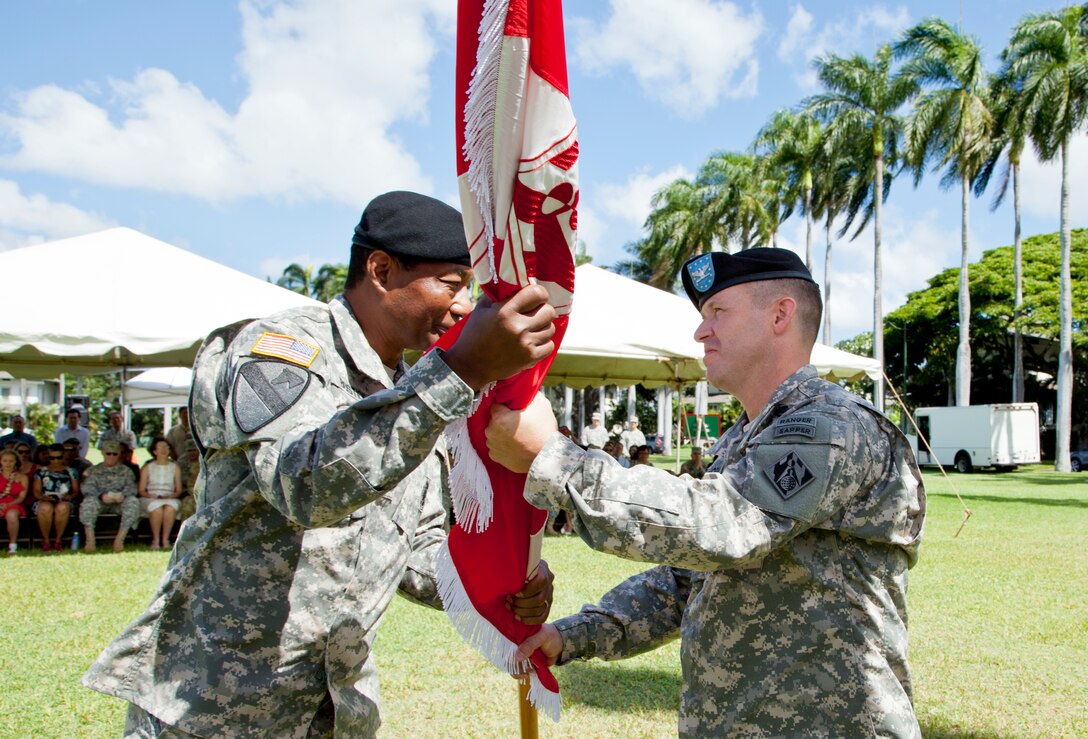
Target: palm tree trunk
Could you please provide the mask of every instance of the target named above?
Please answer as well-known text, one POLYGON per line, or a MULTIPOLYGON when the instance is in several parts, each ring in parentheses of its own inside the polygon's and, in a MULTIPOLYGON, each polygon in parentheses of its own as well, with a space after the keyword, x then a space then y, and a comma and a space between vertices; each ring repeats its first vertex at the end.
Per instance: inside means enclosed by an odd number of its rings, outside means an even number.
POLYGON ((965 173, 961 178, 961 266, 959 278, 959 341, 957 351, 956 374, 956 394, 958 407, 970 405, 971 375, 970 320, 971 316, 969 282, 969 235, 970 181, 965 173))
MULTIPOLYGON (((1023 301, 1022 248, 1020 206, 1019 162, 1015 160, 1012 164, 1014 199, 1014 316, 1019 318, 1021 308, 1023 301)), ((1025 393, 1023 357, 1023 339, 1021 329, 1017 326, 1014 331, 1013 402, 1023 402, 1025 393)))
POLYGON ((883 193, 883 153, 878 153, 875 158, 874 195, 874 277, 873 356, 878 361, 881 371, 881 377, 874 381, 873 406, 882 413, 884 409, 884 385, 883 378, 884 360, 882 306, 882 246, 881 242, 882 230, 881 222, 883 193))
POLYGON ((1072 399, 1072 374, 1071 320, 1072 310, 1071 287, 1071 238, 1069 218, 1069 194, 1068 171, 1069 140, 1068 136, 1061 144, 1062 167, 1060 240, 1061 244, 1060 304, 1060 341, 1057 384, 1056 440, 1055 467, 1058 472, 1070 472, 1071 407, 1072 399))
POLYGON ((831 237, 832 213, 829 206, 825 228, 826 239, 824 285, 823 326, 824 335, 823 340, 824 345, 831 346, 831 281, 832 259, 832 241, 831 237))
POLYGON ((812 233, 813 223, 811 213, 811 198, 812 188, 807 186, 804 189, 805 212, 806 224, 806 265, 811 274, 813 267, 812 238, 812 233))

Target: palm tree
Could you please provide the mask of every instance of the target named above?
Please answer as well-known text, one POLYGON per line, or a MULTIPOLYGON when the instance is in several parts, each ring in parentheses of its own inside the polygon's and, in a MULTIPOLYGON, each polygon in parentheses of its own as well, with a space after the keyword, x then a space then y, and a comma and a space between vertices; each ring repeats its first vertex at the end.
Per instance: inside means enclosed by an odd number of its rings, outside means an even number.
POLYGON ((776 198, 770 196, 775 187, 769 182, 761 158, 746 154, 733 152, 718 152, 711 155, 701 168, 695 183, 704 191, 706 219, 713 224, 723 246, 729 242, 738 243, 742 250, 771 243, 782 215, 776 198))
POLYGON ((285 268, 279 279, 277 279, 276 284, 282 287, 307 296, 313 296, 313 265, 309 265, 303 266, 296 263, 292 263, 285 268))
POLYGON ((724 232, 707 218, 705 191, 693 182, 680 177, 656 193, 651 202, 652 210, 645 223, 647 236, 628 249, 649 271, 651 285, 667 289, 671 288, 685 261, 691 257, 709 250, 715 237, 719 237, 724 245, 724 232))
POLYGON ((993 127, 988 80, 980 47, 974 39, 956 31, 943 19, 929 18, 906 31, 894 48, 895 55, 906 60, 899 74, 916 82, 923 91, 915 101, 906 132, 908 162, 913 170, 916 187, 929 164, 934 169, 946 169, 940 185, 945 189, 958 180, 961 190, 961 266, 959 276, 959 339, 956 364, 956 388, 957 406, 970 405, 971 377, 969 258, 970 199, 972 183, 989 155, 993 127))
POLYGON ((1026 17, 1016 28, 1003 55, 1005 66, 1004 75, 1020 85, 1028 131, 1037 152, 1044 161, 1050 161, 1060 154, 1062 165, 1060 216, 1061 269, 1060 274, 1060 332, 1057 386, 1056 470, 1070 471, 1070 454, 1072 383, 1072 296, 1070 260, 1071 240, 1069 217, 1069 144, 1073 134, 1084 128, 1088 117, 1088 5, 1076 5, 1059 10, 1026 17))
POLYGON ((991 204, 991 210, 995 210, 1004 200, 1011 179, 1013 194, 1014 224, 1014 294, 1012 402, 1024 402, 1025 392, 1023 353, 1023 336, 1020 323, 1023 301, 1023 278, 1020 191, 1020 163, 1026 139, 1025 121, 1020 89, 1015 80, 1011 80, 1002 75, 998 75, 991 80, 992 108, 996 117, 990 156, 976 177, 974 187, 976 196, 981 196, 987 187, 998 164, 1004 157, 1005 165, 1001 171, 998 189, 991 204))
POLYGON ((312 286, 313 292, 312 297, 322 302, 327 302, 343 292, 347 274, 347 266, 342 264, 323 264, 318 270, 312 286))
POLYGON ((812 195, 814 184, 814 170, 823 145, 823 139, 820 123, 811 115, 782 110, 775 113, 769 123, 758 133, 753 145, 754 150, 767 156, 773 169, 785 177, 786 183, 785 193, 799 193, 806 223, 806 264, 811 272, 813 268, 812 241, 813 220, 812 207, 812 195))
MULTIPOLYGON (((818 78, 826 91, 812 96, 805 101, 804 109, 820 118, 828 128, 829 142, 841 150, 855 152, 859 157, 854 169, 872 172, 871 187, 857 188, 850 199, 847 227, 861 206, 865 205, 865 216, 858 230, 864 227, 872 214, 874 228, 874 320, 873 343, 874 357, 884 366, 883 342, 881 217, 886 185, 890 185, 890 170, 897 165, 904 124, 897 111, 915 95, 918 86, 911 78, 891 74, 892 50, 884 44, 871 60, 858 55, 848 58, 829 56, 818 59, 815 64, 818 78)), ((883 410, 884 382, 879 378, 874 384, 874 406, 883 410)))
MULTIPOLYGON (((823 343, 832 346, 831 333, 832 321, 831 317, 832 239, 832 227, 836 218, 846 210, 857 181, 857 175, 852 169, 855 158, 840 149, 834 148, 825 136, 814 166, 813 188, 811 198, 812 217, 824 219, 825 243, 823 313, 823 343)), ((842 236, 848 225, 837 235, 842 236)))

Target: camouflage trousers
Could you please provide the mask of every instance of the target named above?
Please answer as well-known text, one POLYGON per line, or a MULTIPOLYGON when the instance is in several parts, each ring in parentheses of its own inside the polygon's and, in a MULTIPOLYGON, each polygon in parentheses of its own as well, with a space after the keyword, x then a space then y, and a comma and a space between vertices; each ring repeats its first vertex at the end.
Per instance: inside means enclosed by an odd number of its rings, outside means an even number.
POLYGON ((103 513, 121 514, 120 532, 136 528, 140 518, 140 510, 139 499, 135 496, 125 497, 121 503, 106 504, 101 502, 100 498, 96 496, 85 498, 79 509, 79 517, 80 523, 93 529, 99 516, 103 513))
MULTIPOLYGON (((194 735, 168 725, 135 704, 129 704, 123 736, 123 739, 199 739, 194 735)), ((323 739, 334 735, 334 718, 332 699, 327 696, 310 724, 306 739, 323 739)))

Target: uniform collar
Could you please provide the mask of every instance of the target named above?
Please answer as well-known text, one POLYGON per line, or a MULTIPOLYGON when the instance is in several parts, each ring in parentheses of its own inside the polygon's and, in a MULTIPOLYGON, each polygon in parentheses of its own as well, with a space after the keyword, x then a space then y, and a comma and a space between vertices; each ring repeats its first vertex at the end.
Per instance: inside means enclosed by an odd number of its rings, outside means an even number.
MULTIPOLYGON (((388 372, 377 354, 368 343, 360 325, 343 295, 333 298, 329 303, 329 308, 340 339, 341 346, 340 353, 345 354, 354 366, 355 370, 388 388, 392 387, 388 372)), ((398 362, 397 376, 403 373, 403 362, 398 362)))
MULTIPOLYGON (((815 365, 807 364, 798 369, 776 388, 767 402, 755 419, 749 419, 744 411, 734 426, 742 439, 749 439, 761 433, 769 418, 776 414, 776 407, 790 396, 803 384, 819 378, 815 365)), ((716 453, 728 443, 727 437, 735 438, 734 434, 727 433, 723 435, 717 444, 711 449, 711 453, 716 453)))

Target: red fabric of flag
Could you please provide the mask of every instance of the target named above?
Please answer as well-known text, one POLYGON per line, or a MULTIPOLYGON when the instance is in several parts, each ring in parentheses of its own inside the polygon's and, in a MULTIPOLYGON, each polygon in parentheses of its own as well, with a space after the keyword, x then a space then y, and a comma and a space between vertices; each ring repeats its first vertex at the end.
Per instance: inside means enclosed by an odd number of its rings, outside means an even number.
MULTIPOLYGON (((490 297, 501 301, 532 281, 545 286, 557 313, 555 342, 557 349, 565 332, 574 289, 574 254, 577 226, 577 130, 568 94, 561 0, 459 0, 456 62, 458 173, 463 215, 477 281, 490 297)), ((439 583, 445 609, 456 629, 497 666, 516 675, 527 668, 513 659, 518 644, 541 627, 521 625, 505 607, 505 597, 520 590, 539 553, 540 534, 548 514, 526 504, 522 496, 525 478, 490 461, 484 436, 492 402, 525 408, 538 391, 555 355, 533 368, 498 384, 484 394, 472 417, 450 429, 454 463, 451 486, 457 522, 439 559, 439 583)), ((529 699, 557 720, 560 706, 558 686, 539 652, 534 655, 529 699)), ((457 338, 457 325, 437 345, 448 348, 457 338)))

